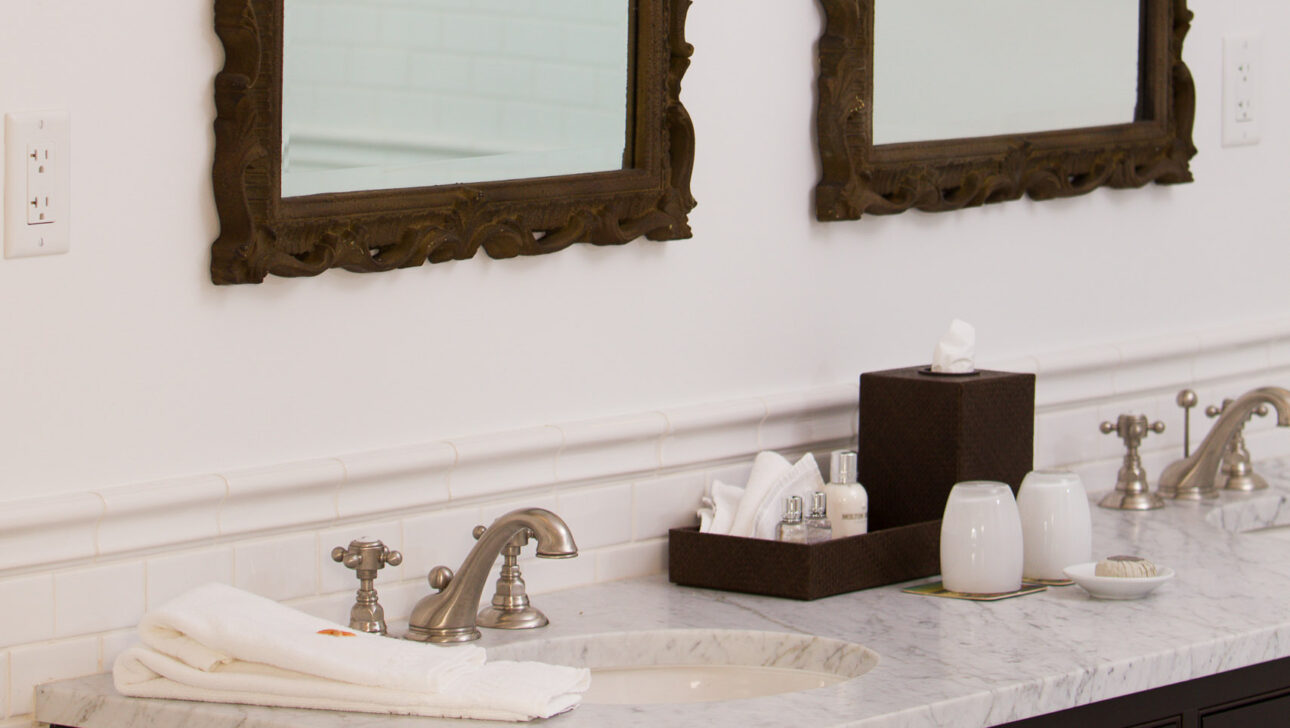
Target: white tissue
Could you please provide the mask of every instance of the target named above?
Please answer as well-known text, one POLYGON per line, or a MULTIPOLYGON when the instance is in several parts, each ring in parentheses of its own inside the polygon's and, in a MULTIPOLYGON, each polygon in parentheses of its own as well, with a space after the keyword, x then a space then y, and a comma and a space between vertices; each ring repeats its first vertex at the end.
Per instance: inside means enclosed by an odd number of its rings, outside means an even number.
POLYGON ((973 326, 958 319, 954 319, 946 333, 942 336, 935 349, 931 369, 938 373, 963 374, 975 371, 974 359, 975 353, 975 330, 973 326))

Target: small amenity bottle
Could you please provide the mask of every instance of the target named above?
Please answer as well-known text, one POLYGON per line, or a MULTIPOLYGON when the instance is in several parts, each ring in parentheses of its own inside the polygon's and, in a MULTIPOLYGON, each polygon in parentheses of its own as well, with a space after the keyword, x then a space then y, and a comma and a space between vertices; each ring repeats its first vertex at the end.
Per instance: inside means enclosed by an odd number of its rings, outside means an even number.
POLYGON ((850 451, 838 450, 831 453, 830 481, 825 487, 828 518, 832 526, 832 538, 840 538, 867 533, 868 498, 867 491, 857 480, 857 453, 850 451))
POLYGON ((805 522, 807 544, 832 540, 832 527, 827 515, 827 498, 825 492, 815 492, 812 496, 811 508, 805 522))
POLYGON ((785 511, 776 531, 777 540, 783 542, 806 543, 806 529, 802 514, 802 499, 798 496, 793 496, 785 500, 785 511))

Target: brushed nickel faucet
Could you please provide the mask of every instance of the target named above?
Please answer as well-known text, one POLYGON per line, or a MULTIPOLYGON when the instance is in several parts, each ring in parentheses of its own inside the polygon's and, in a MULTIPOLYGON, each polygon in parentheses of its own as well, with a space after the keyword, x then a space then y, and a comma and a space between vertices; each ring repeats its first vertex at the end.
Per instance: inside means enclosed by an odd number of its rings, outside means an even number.
POLYGON ((1200 500, 1213 499, 1219 496, 1216 480, 1220 464, 1233 439, 1253 413, 1262 405, 1269 404, 1276 409, 1278 426, 1290 428, 1290 391, 1279 387, 1263 387, 1247 392, 1222 410, 1211 430, 1194 453, 1167 466, 1160 476, 1158 490, 1163 496, 1185 500, 1200 500))
POLYGON ((569 558, 577 555, 577 547, 567 525, 559 516, 545 509, 527 508, 509 512, 499 517, 478 536, 478 541, 463 562, 456 575, 446 566, 436 566, 428 575, 430 585, 439 592, 425 597, 415 605, 410 618, 407 639, 421 642, 450 643, 473 641, 481 636, 475 621, 485 583, 501 551, 521 533, 528 533, 537 540, 537 556, 543 558, 569 558))

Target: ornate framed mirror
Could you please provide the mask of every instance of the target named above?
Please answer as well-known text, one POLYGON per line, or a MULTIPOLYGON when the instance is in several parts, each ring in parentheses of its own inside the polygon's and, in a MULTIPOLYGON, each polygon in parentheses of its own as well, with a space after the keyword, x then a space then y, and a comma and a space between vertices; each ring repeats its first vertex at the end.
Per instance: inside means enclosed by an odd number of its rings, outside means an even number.
POLYGON ((822 177, 816 189, 817 218, 822 221, 857 219, 866 214, 896 214, 912 208, 941 212, 1028 196, 1040 200, 1082 195, 1099 187, 1127 188, 1192 181, 1194 86, 1181 52, 1192 16, 1184 0, 987 0, 971 3, 954 0, 821 0, 827 21, 819 45, 817 130, 822 177))
POLYGON ((574 243, 621 244, 643 236, 656 240, 687 238, 695 134, 678 94, 692 52, 683 35, 689 0, 553 0, 541 3, 354 0, 214 0, 216 30, 226 53, 225 65, 215 80, 216 113, 213 183, 221 230, 212 248, 211 276, 216 284, 259 283, 267 276, 314 276, 330 268, 374 272, 473 257, 481 248, 494 259, 557 252, 574 243))

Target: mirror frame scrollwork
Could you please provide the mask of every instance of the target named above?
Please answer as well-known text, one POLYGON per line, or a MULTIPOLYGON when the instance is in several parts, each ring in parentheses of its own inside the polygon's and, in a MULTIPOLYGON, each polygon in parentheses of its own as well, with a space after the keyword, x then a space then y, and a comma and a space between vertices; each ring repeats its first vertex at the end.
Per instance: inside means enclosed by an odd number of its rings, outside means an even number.
POLYGON ((687 214, 696 205, 689 188, 694 154, 694 128, 678 96, 693 48, 685 41, 684 28, 690 0, 627 0, 632 17, 627 105, 630 164, 620 171, 407 189, 281 197, 281 115, 284 0, 214 0, 215 28, 225 50, 225 66, 215 79, 215 151, 212 176, 221 231, 212 248, 211 275, 216 284, 259 283, 268 275, 291 277, 313 276, 335 267, 357 272, 375 272, 471 258, 482 248, 493 259, 553 253, 580 241, 600 245, 621 244, 643 236, 656 241, 690 238, 687 214))
POLYGON ((817 130, 822 176, 816 190, 817 218, 822 221, 854 220, 865 214, 897 214, 912 208, 928 211, 946 211, 1028 197, 1043 200, 1081 195, 1100 187, 1135 188, 1151 183, 1173 184, 1193 181, 1188 162, 1197 153, 1192 141, 1195 100, 1194 82, 1182 58, 1182 48, 1192 17, 1185 0, 1141 0, 1139 95, 1134 122, 1120 125, 998 136, 873 145, 874 15, 875 0, 821 0, 827 22, 817 47, 819 64, 817 130))

